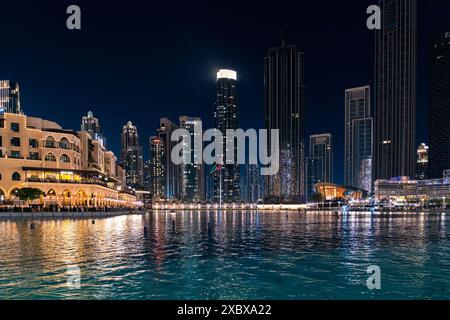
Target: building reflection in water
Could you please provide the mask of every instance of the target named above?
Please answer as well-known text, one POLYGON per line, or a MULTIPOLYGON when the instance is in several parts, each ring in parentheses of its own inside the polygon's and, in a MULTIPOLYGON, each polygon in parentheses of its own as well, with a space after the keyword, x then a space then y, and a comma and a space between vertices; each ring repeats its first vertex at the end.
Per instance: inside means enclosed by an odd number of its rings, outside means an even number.
MULTIPOLYGON (((111 294, 151 298, 162 298, 174 291, 179 298, 201 298, 205 296, 215 298, 261 297, 261 292, 266 292, 265 298, 275 297, 275 293, 298 297, 300 291, 292 284, 307 286, 302 293, 308 294, 308 286, 312 283, 323 286, 331 282, 357 289, 366 277, 365 271, 367 266, 375 264, 401 275, 406 264, 421 270, 434 265, 448 265, 447 256, 438 250, 449 243, 448 215, 403 214, 376 216, 365 214, 334 215, 289 213, 214 211, 205 212, 191 211, 182 212, 157 211, 146 214, 97 219, 94 225, 91 220, 51 220, 35 221, 36 228, 31 230, 29 221, 0 221, 0 267, 0 298, 5 296, 26 297, 19 288, 27 288, 40 298, 64 297, 87 298, 115 298, 111 294), (65 289, 66 271, 69 266, 77 266, 81 269, 83 290, 73 293, 65 289)), ((427 287, 426 276, 415 279, 415 285, 427 287)))

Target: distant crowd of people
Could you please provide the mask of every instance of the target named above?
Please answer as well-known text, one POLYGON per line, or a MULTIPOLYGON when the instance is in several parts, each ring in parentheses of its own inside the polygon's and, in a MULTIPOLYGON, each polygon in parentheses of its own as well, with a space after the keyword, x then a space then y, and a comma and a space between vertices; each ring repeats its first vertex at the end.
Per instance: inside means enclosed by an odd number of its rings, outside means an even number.
POLYGON ((115 207, 101 206, 97 207, 77 206, 68 206, 62 207, 55 205, 51 205, 46 207, 40 206, 20 207, 22 206, 13 205, 15 206, 0 206, 0 212, 103 212, 116 211, 114 212, 121 211, 133 211, 137 208, 123 207, 115 207))

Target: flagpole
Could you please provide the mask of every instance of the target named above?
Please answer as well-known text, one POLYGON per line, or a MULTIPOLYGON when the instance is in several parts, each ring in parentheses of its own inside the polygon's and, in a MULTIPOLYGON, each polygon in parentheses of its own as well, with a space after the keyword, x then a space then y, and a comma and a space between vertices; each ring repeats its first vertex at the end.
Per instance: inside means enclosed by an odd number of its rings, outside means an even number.
POLYGON ((220 171, 220 184, 219 199, 220 199, 219 202, 219 207, 221 211, 222 207, 222 169, 223 168, 219 167, 220 168, 219 173, 220 171))

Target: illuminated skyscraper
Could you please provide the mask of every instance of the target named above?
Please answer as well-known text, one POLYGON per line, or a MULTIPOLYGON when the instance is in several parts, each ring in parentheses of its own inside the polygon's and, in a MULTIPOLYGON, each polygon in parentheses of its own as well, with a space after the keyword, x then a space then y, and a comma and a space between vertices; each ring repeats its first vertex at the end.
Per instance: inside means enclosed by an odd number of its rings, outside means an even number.
POLYGON ((242 188, 241 192, 242 200, 246 203, 256 203, 263 199, 263 180, 260 174, 260 169, 259 165, 250 164, 246 164, 244 169, 244 173, 241 179, 242 188))
POLYGON ((180 124, 180 128, 185 129, 189 132, 192 146, 190 159, 192 164, 181 164, 181 199, 186 202, 199 202, 205 200, 205 167, 203 163, 197 165, 197 156, 194 151, 195 147, 195 143, 194 140, 197 134, 201 135, 197 138, 202 140, 202 121, 200 118, 196 118, 183 116, 179 118, 180 124))
POLYGON ((166 187, 166 174, 165 176, 166 158, 164 144, 163 140, 159 137, 150 137, 150 145, 149 176, 149 191, 151 192, 153 199, 165 199, 166 195, 165 189, 166 187))
POLYGON ((264 78, 265 96, 265 126, 267 130, 278 129, 280 137, 280 169, 278 174, 272 177, 268 177, 265 182, 265 196, 268 201, 292 201, 296 202, 305 200, 305 159, 304 150, 305 146, 304 139, 305 106, 304 55, 295 45, 284 45, 280 47, 270 49, 265 61, 265 74, 264 78))
POLYGON ((162 142, 164 147, 165 161, 165 181, 166 185, 165 187, 166 199, 180 199, 181 175, 181 167, 177 165, 171 160, 172 149, 179 143, 175 141, 171 141, 172 133, 179 127, 170 120, 171 119, 166 118, 162 118, 160 121, 160 127, 158 130, 158 135, 162 142))
POLYGON ((310 136, 309 155, 307 159, 307 166, 306 170, 307 180, 307 195, 309 200, 314 193, 314 184, 321 182, 333 182, 333 163, 334 159, 333 150, 333 136, 330 134, 318 134, 310 136))
POLYGON ((126 180, 126 186, 134 188, 141 188, 143 185, 143 161, 142 148, 139 143, 139 137, 137 127, 133 125, 130 120, 123 128, 121 139, 121 160, 125 170, 126 180))
POLYGON ((424 180, 428 179, 428 172, 429 158, 428 154, 429 148, 425 143, 421 143, 418 149, 417 150, 416 179, 419 180, 424 180))
MULTIPOLYGON (((237 74, 235 71, 222 69, 217 73, 215 111, 214 113, 215 127, 221 131, 224 136, 224 164, 226 161, 226 130, 231 129, 236 131, 239 127, 239 115, 237 97, 237 74)), ((219 203, 220 197, 220 190, 222 190, 222 202, 235 202, 240 201, 240 178, 239 165, 235 164, 225 164, 219 167, 222 168, 214 173, 214 201, 219 203)), ((237 147, 235 144, 234 154, 234 158, 237 159, 237 147)))
POLYGON ((373 120, 371 116, 371 107, 370 86, 348 89, 345 93, 345 185, 371 192, 372 188, 372 169, 373 135, 373 120))
POLYGON ((0 80, 0 113, 12 113, 21 114, 22 112, 20 100, 20 89, 18 83, 10 80, 0 80))
POLYGON ((447 32, 436 39, 433 43, 431 54, 431 102, 429 108, 429 124, 428 128, 429 132, 429 179, 442 178, 444 171, 450 170, 450 32, 447 32))
POLYGON ((85 131, 89 133, 93 139, 94 139, 103 143, 102 144, 106 146, 106 140, 104 136, 100 133, 100 129, 99 120, 93 116, 93 114, 90 110, 87 115, 82 118, 81 129, 81 131, 85 131))
POLYGON ((382 11, 382 21, 381 30, 376 30, 375 43, 375 98, 374 127, 375 132, 374 147, 374 179, 389 179, 393 177, 405 176, 414 177, 416 164, 416 71, 417 49, 417 0, 379 0, 382 11))

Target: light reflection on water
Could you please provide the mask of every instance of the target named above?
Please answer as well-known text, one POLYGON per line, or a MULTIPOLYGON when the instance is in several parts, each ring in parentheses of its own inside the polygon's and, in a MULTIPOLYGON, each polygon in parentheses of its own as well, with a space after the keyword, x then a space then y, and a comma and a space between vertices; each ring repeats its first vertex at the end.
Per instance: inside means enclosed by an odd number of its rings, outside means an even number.
POLYGON ((286 213, 227 212, 229 213, 185 211, 174 214, 161 211, 153 214, 116 217, 96 220, 95 225, 89 220, 51 220, 37 221, 35 230, 30 230, 30 221, 0 221, 0 298, 5 299, 274 299, 450 299, 450 237, 448 225, 449 215, 429 215, 416 214, 375 217, 368 215, 349 215, 338 218, 333 215, 286 213), (382 273, 382 290, 374 292, 366 288, 366 268, 371 265, 380 265, 382 273), (66 269, 71 266, 78 266, 81 270, 81 290, 69 290, 66 285, 67 278, 66 269))

